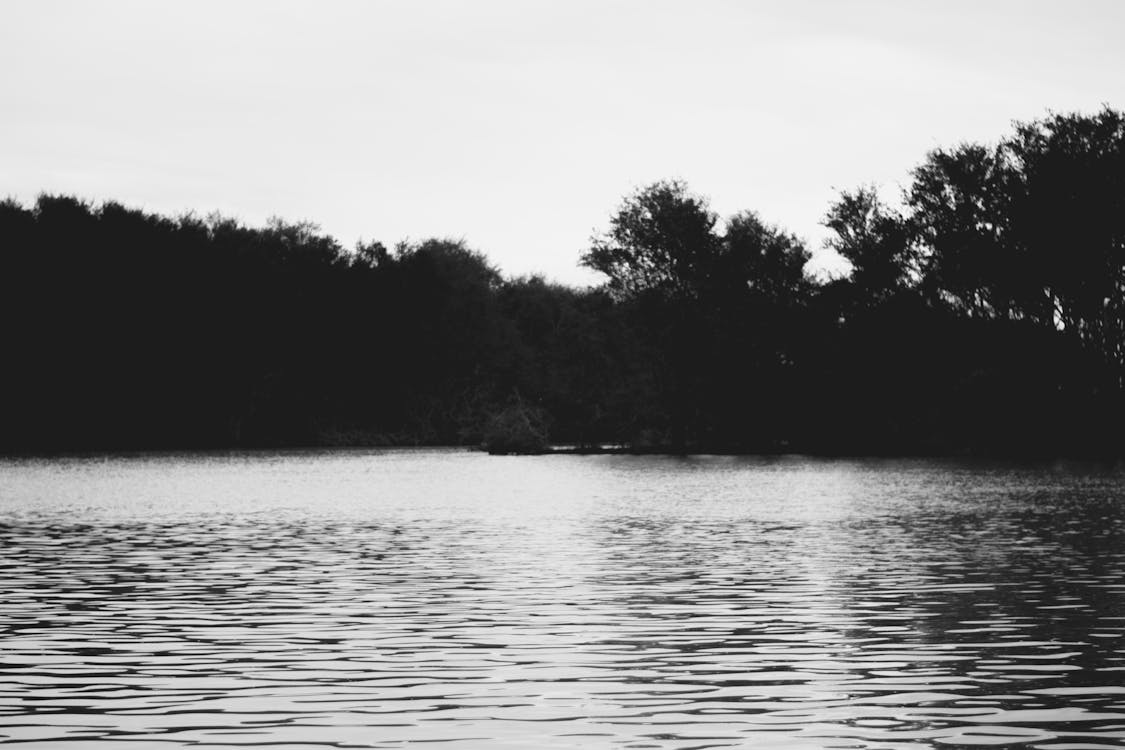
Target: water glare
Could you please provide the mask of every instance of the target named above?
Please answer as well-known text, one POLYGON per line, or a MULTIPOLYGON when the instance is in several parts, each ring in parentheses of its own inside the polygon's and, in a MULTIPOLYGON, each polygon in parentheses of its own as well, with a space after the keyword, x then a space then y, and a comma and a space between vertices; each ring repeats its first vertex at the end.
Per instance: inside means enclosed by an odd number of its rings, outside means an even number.
POLYGON ((1059 750, 1125 748, 1125 475, 1113 468, 920 461, 837 461, 790 458, 543 457, 501 458, 456 451, 392 451, 0 460, 0 741, 22 748, 379 748, 440 741, 443 747, 796 748, 947 748, 1002 745, 1059 750))

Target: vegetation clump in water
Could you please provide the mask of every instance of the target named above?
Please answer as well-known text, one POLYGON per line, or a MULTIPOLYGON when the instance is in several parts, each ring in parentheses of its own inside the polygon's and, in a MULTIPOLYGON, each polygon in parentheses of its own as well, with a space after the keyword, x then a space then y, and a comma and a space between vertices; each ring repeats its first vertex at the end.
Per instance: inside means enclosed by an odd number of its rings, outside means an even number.
POLYGON ((507 407, 490 417, 484 433, 483 447, 491 454, 516 454, 529 455, 545 453, 549 450, 547 419, 543 411, 519 402, 507 407))

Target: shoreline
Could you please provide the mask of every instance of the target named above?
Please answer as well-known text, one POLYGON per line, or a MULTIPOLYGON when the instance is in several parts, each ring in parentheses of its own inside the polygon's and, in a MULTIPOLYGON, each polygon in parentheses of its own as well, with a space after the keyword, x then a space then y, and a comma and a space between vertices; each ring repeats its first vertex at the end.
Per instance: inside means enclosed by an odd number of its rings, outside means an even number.
POLYGON ((246 456, 263 455, 312 454, 344 452, 425 451, 429 450, 456 451, 499 457, 574 456, 662 456, 672 458, 722 457, 769 458, 800 457, 820 459, 861 460, 950 460, 1024 462, 1037 463, 1063 461, 1091 462, 1100 464, 1125 462, 1125 456, 1107 451, 1099 452, 1073 453, 963 450, 923 451, 859 451, 802 449, 796 445, 772 449, 751 449, 717 446, 699 446, 687 449, 674 449, 668 446, 649 446, 643 447, 614 444, 587 446, 568 444, 551 445, 542 450, 526 451, 490 451, 480 445, 452 444, 409 444, 387 444, 255 446, 207 446, 103 448, 48 450, 0 451, 0 460, 53 460, 128 457, 140 458, 179 455, 246 456))

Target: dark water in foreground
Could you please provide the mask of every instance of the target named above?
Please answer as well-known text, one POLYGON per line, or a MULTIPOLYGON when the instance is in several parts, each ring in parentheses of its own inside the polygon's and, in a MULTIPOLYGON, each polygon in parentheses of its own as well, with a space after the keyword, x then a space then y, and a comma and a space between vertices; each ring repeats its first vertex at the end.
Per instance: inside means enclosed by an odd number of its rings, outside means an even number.
POLYGON ((396 747, 434 741, 437 747, 788 748, 903 748, 1001 745, 1068 750, 1125 747, 1125 473, 1094 467, 726 458, 576 457, 497 458, 469 452, 393 452, 0 461, 0 742, 25 748, 396 747))

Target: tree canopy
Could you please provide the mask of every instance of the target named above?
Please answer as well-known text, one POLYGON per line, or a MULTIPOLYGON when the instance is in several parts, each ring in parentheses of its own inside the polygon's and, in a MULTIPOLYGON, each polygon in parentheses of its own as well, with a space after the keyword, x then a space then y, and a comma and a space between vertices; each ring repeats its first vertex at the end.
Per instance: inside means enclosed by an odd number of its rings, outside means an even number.
POLYGON ((572 289, 540 278, 507 278, 464 241, 438 238, 389 245, 368 241, 348 250, 311 223, 279 220, 254 228, 223 216, 161 216, 109 202, 98 205, 71 196, 43 195, 32 205, 0 201, 0 316, 5 324, 5 367, 0 369, 0 452, 329 445, 612 443, 638 450, 1039 453, 1122 453, 1118 425, 1125 414, 1125 115, 1108 108, 1093 114, 1054 114, 1016 126, 994 144, 962 143, 924 155, 900 196, 883 195, 872 185, 844 191, 824 214, 829 246, 851 265, 847 275, 820 281, 806 273, 810 252, 803 240, 749 209, 722 218, 681 180, 656 182, 628 195, 579 258, 606 278, 598 288, 572 289))

